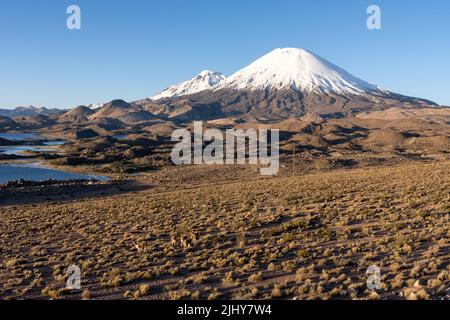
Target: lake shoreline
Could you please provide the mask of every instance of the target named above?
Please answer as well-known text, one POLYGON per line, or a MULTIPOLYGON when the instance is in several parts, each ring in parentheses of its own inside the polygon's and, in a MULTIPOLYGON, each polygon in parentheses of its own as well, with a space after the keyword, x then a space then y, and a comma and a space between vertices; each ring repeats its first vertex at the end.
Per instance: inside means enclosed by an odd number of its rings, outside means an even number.
POLYGON ((0 207, 23 205, 28 205, 46 202, 55 202, 60 203, 68 201, 80 200, 92 198, 107 197, 117 194, 136 191, 143 187, 131 180, 117 179, 105 181, 93 180, 48 180, 39 182, 33 181, 17 181, 4 184, 0 184, 0 207))
POLYGON ((43 136, 39 133, 35 132, 0 132, 0 142, 2 142, 0 148, 0 184, 21 180, 42 182, 48 180, 63 181, 73 179, 86 180, 90 180, 94 179, 103 180, 111 179, 112 177, 99 172, 94 172, 96 168, 81 166, 82 167, 54 165, 48 160, 57 155, 58 147, 66 142, 56 137, 52 138, 47 136, 43 136))
POLYGON ((0 134, 2 146, 0 165, 0 207, 20 205, 27 205, 46 202, 61 202, 111 196, 115 194, 137 191, 148 186, 142 185, 133 180, 126 180, 123 175, 106 174, 94 166, 80 165, 74 166, 56 165, 52 163, 53 156, 58 156, 59 146, 67 142, 55 137, 43 136, 35 132, 9 132, 0 134))
POLYGON ((57 181, 78 180, 83 180, 87 181, 92 180, 97 180, 101 181, 105 180, 109 180, 112 178, 107 176, 88 173, 86 171, 82 172, 72 170, 51 168, 50 166, 41 162, 10 162, 6 163, 0 163, 0 184, 4 184, 13 181, 28 181, 41 182, 49 180, 57 181))

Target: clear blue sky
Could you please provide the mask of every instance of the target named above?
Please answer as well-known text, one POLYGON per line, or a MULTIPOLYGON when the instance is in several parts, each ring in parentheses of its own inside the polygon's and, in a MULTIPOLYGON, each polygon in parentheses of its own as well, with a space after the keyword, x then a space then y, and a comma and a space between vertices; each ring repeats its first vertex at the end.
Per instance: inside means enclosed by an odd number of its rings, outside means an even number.
POLYGON ((19 105, 44 105, 50 107, 68 107, 120 98, 132 100, 149 96, 169 85, 188 79, 204 69, 212 69, 229 75, 276 47, 303 47, 329 60, 357 76, 395 92, 431 99, 442 104, 450 105, 450 0, 389 0, 385 1, 345 0, 151 0, 15 0, 0 2, 0 107, 13 107, 19 105), (66 30, 66 7, 71 4, 80 5, 82 12, 82 31, 66 30), (369 4, 378 4, 382 11, 382 30, 369 31, 366 27, 366 10, 369 4))

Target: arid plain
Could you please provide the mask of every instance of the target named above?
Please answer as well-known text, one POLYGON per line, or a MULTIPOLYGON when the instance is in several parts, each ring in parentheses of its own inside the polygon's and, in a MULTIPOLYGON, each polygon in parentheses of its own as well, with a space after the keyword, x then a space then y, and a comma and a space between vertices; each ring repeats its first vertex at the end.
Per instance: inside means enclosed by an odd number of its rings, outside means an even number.
POLYGON ((139 182, 147 187, 141 190, 129 191, 125 184, 121 193, 99 195, 69 200, 47 199, 31 204, 2 206, 0 210, 1 224, 0 294, 3 298, 64 299, 106 299, 110 298, 149 299, 268 299, 272 298, 297 299, 359 298, 366 299, 441 299, 449 296, 449 259, 450 161, 427 161, 368 168, 333 169, 323 172, 297 173, 293 177, 288 166, 280 177, 262 178, 252 169, 245 167, 200 166, 168 169, 141 177, 139 182), (66 290, 66 269, 73 263, 82 268, 82 290, 66 290), (366 269, 374 264, 381 268, 382 289, 374 291, 366 288, 366 269))

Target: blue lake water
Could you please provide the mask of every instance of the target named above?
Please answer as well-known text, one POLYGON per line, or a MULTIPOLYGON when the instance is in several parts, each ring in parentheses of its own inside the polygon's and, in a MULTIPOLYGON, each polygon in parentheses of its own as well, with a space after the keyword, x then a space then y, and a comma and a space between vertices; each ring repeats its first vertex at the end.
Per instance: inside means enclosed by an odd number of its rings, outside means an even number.
POLYGON ((57 146, 62 145, 66 143, 65 141, 50 141, 42 143, 47 146, 57 146))
POLYGON ((0 146, 0 152, 1 154, 12 155, 19 155, 23 153, 25 151, 48 152, 54 151, 54 149, 37 146, 31 146, 24 145, 26 146, 0 146))
POLYGON ((0 132, 0 138, 16 141, 19 140, 30 140, 28 139, 35 140, 42 139, 38 134, 34 133, 16 133, 0 132))
POLYGON ((87 175, 75 173, 66 172, 58 170, 51 169, 40 167, 37 165, 20 165, 0 164, 0 183, 4 183, 10 181, 22 179, 30 181, 42 181, 50 179, 60 180, 83 179, 88 179, 107 180, 106 177, 91 175, 87 175))
MULTIPOLYGON (((18 164, 0 163, 0 183, 4 183, 9 181, 22 179, 32 181, 40 181, 52 179, 57 180, 88 179, 107 180, 106 177, 68 172, 47 168, 39 164, 18 164)), ((65 143, 65 141, 58 140, 52 141, 42 141, 47 139, 42 137, 36 133, 0 133, 0 137, 12 141, 18 141, 27 140, 30 145, 4 146, 0 146, 0 154, 15 155, 19 155, 26 151, 47 152, 55 151, 56 147, 65 143)))
POLYGON ((11 141, 17 141, 26 140, 31 141, 30 145, 6 146, 0 146, 0 154, 13 155, 19 155, 26 151, 46 152, 50 152, 54 151, 54 147, 56 147, 65 143, 65 141, 58 140, 52 141, 47 141, 43 142, 46 138, 41 137, 38 133, 10 133, 0 132, 0 138, 7 139, 11 141))

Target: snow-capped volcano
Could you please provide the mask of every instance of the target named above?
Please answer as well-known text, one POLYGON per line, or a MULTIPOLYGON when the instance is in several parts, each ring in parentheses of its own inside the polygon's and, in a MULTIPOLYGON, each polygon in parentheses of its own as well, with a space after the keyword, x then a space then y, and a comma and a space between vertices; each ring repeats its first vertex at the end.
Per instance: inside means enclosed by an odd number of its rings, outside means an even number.
POLYGON ((229 89, 247 90, 252 89, 258 89, 260 90, 271 89, 279 90, 284 89, 295 89, 305 92, 332 93, 347 94, 360 94, 378 89, 377 87, 354 76, 342 69, 322 58, 304 49, 292 48, 282 48, 274 50, 227 78, 214 88, 214 90, 229 89))
POLYGON ((352 75, 334 64, 304 49, 290 48, 274 50, 227 78, 220 74, 205 71, 191 80, 170 88, 158 95, 154 96, 152 100, 145 99, 135 103, 153 113, 180 121, 220 119, 228 117, 238 118, 244 121, 276 121, 296 117, 312 118, 307 114, 319 115, 313 117, 316 121, 321 119, 351 117, 361 112, 383 110, 397 106, 417 107, 435 105, 432 101, 406 96, 381 89, 352 75), (171 97, 170 104, 166 101, 163 97, 171 97))
POLYGON ((209 70, 205 70, 192 79, 170 87, 150 98, 153 100, 157 100, 165 98, 182 96, 197 93, 205 90, 210 89, 221 82, 226 77, 221 73, 209 70))

